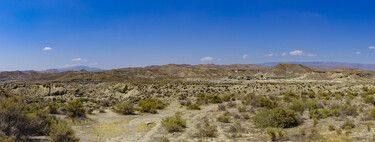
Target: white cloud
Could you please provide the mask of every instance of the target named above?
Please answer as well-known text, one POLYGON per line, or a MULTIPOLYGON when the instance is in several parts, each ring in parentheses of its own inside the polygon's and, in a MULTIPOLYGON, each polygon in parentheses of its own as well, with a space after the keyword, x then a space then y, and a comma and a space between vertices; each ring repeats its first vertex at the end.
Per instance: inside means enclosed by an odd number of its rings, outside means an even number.
POLYGON ((294 50, 296 51, 291 51, 289 54, 293 56, 302 56, 306 54, 304 52, 299 50, 294 50))
POLYGON ((214 59, 211 57, 205 57, 200 59, 201 62, 212 61, 214 59))
POLYGON ((47 51, 52 50, 52 48, 47 46, 48 47, 44 47, 43 50, 43 51, 47 51))
POLYGON ((285 52, 280 55, 282 56, 287 56, 287 52, 286 54, 285 52))
POLYGON ((72 61, 81 62, 87 62, 87 60, 82 58, 75 58, 77 59, 72 59, 72 61))
POLYGON ((271 53, 269 54, 264 55, 268 57, 276 56, 279 54, 271 53))
POLYGON ((358 51, 357 50, 356 54, 359 55, 362 53, 358 51))
POLYGON ((316 57, 318 55, 314 54, 309 53, 309 54, 306 55, 309 57, 316 57))
POLYGON ((375 50, 375 46, 370 46, 369 49, 371 49, 375 50))
POLYGON ((248 54, 245 54, 241 57, 244 59, 248 58, 249 57, 248 54))

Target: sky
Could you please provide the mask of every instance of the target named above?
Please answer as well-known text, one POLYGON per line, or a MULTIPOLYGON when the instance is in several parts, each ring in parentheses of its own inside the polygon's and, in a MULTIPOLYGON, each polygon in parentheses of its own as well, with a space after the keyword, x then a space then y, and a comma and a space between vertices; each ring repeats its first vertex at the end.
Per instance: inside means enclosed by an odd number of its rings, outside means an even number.
POLYGON ((366 0, 233 0, 31 0, 0 0, 0 70, 40 70, 83 65, 105 69, 170 64, 255 64, 269 62, 289 62, 294 61, 303 62, 318 61, 333 62, 331 61, 371 64, 375 64, 375 18, 374 1, 366 0))

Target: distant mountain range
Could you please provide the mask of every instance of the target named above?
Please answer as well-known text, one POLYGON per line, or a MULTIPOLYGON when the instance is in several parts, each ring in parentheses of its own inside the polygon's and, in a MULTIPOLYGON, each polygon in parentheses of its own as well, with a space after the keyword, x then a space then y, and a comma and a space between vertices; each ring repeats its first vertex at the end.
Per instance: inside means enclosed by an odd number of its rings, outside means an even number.
POLYGON ((104 71, 103 69, 90 67, 86 66, 71 66, 73 67, 68 67, 57 69, 50 69, 41 71, 29 70, 25 70, 20 72, 28 73, 30 72, 47 73, 57 73, 69 71, 79 71, 83 70, 92 72, 99 71, 104 71))
MULTIPOLYGON (((292 64, 300 64, 308 67, 315 70, 331 70, 335 69, 352 68, 364 70, 370 70, 375 71, 375 64, 365 64, 355 63, 337 62, 267 62, 269 63, 256 64, 262 66, 269 67, 273 67, 281 63, 292 64)), ((47 73, 57 73, 69 71, 77 71, 84 70, 92 72, 99 71, 104 71, 103 69, 85 66, 71 66, 73 67, 68 67, 57 69, 50 69, 41 71, 29 70, 20 71, 26 73, 30 72, 47 73)), ((153 67, 151 66, 150 66, 148 67, 153 67)))
POLYGON ((313 69, 317 69, 328 70, 344 68, 353 68, 365 70, 370 70, 375 71, 375 64, 366 64, 354 63, 336 62, 268 62, 270 63, 265 63, 259 64, 259 65, 271 67, 275 66, 278 64, 282 63, 295 64, 299 64, 307 66, 313 69))

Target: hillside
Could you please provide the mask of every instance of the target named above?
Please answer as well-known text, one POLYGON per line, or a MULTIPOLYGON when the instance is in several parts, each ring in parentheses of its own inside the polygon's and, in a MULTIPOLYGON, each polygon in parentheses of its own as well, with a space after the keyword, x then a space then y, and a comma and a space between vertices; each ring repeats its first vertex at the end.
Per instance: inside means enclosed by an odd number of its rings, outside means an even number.
POLYGON ((242 64, 224 65, 216 65, 212 64, 200 65, 186 65, 168 64, 170 65, 150 66, 142 68, 126 68, 92 72, 84 70, 78 71, 54 72, 54 69, 49 73, 12 71, 14 72, 0 72, 0 81, 4 82, 9 81, 32 81, 37 82, 37 81, 60 82, 90 82, 135 81, 149 81, 196 80, 229 79, 259 79, 260 76, 275 78, 293 78, 306 75, 312 79, 317 79, 326 78, 330 79, 341 78, 346 78, 352 75, 365 79, 371 79, 373 72, 361 73, 365 71, 347 69, 318 72, 306 66, 298 64, 280 64, 271 68, 258 65, 246 65, 242 64), (360 75, 365 74, 367 75, 360 75))
POLYGON ((271 67, 275 66, 281 63, 294 64, 299 64, 304 65, 316 70, 330 70, 346 68, 354 68, 364 70, 370 70, 375 71, 375 64, 366 64, 354 63, 336 62, 271 62, 269 63, 265 63, 259 64, 259 65, 271 67))

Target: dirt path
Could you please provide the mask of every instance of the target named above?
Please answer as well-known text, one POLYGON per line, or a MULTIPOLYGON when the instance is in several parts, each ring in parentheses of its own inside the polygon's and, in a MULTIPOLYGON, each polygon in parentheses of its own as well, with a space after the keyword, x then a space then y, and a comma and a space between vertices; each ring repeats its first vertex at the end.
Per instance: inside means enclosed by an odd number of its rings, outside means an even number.
POLYGON ((77 136, 84 142, 106 141, 111 142, 137 141, 142 142, 148 142, 155 141, 155 138, 159 138, 167 134, 167 133, 162 126, 161 122, 164 118, 172 116, 177 112, 183 112, 183 117, 187 119, 187 124, 192 126, 196 125, 194 121, 202 118, 207 115, 208 112, 215 108, 212 104, 211 106, 205 106, 202 110, 198 111, 191 110, 187 110, 178 106, 170 106, 162 110, 158 110, 158 114, 151 114, 145 113, 134 115, 120 115, 113 112, 107 108, 106 113, 94 113, 94 115, 88 115, 88 118, 93 122, 83 125, 73 126, 77 133, 77 136))

